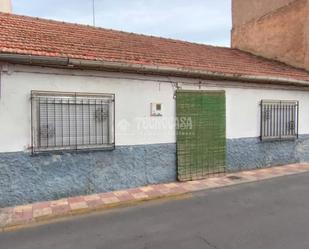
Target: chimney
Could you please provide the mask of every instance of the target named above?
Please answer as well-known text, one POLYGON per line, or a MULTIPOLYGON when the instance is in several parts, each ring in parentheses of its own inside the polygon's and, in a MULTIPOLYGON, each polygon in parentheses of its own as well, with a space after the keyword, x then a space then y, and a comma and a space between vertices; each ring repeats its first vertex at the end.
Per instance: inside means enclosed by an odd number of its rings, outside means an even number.
POLYGON ((232 47, 271 59, 277 60, 291 65, 309 70, 309 0, 232 0, 232 14, 233 18, 232 41, 232 47))
POLYGON ((12 13, 12 4, 11 0, 0 0, 0 12, 11 13, 12 13))

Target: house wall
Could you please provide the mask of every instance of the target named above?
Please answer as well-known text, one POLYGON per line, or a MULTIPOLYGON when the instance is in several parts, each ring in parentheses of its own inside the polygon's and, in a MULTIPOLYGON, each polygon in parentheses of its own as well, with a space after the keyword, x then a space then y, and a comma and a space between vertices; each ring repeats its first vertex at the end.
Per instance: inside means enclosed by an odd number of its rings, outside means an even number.
POLYGON ((309 44, 307 38, 309 34, 308 24, 309 20, 309 0, 272 0, 268 1, 264 0, 259 1, 251 0, 233 0, 233 19, 232 42, 232 47, 247 51, 257 55, 276 60, 301 68, 309 69, 309 44))
MULTIPOLYGON (((33 69, 25 67, 11 67, 9 73, 2 73, 2 80, 0 106, 1 115, 0 120, 1 139, 0 144, 0 152, 8 152, 27 151, 31 144, 31 129, 30 94, 31 90, 70 92, 109 93, 115 93, 116 131, 116 146, 172 143, 176 142, 175 130, 173 126, 175 122, 175 104, 174 93, 176 89, 173 83, 164 83, 168 78, 150 78, 137 76, 133 79, 127 79, 128 75, 94 72, 72 71, 71 75, 64 75, 68 71, 61 70, 37 68, 33 69), (150 106, 152 102, 163 104, 163 117, 150 117, 150 106), (72 73, 77 73, 73 77, 72 73)), ((225 90, 227 107, 227 138, 258 137, 260 132, 260 120, 259 105, 261 99, 299 100, 301 113, 309 112, 309 103, 308 92, 301 91, 243 88, 228 87, 229 81, 223 86, 199 86, 195 84, 178 84, 182 89, 203 90, 225 90)), ((309 134, 309 115, 300 115, 300 134, 309 134)), ((180 83, 184 79, 178 79, 180 83)))
POLYGON ((11 0, 0 0, 0 12, 11 13, 12 11, 12 4, 11 0))
POLYGON ((227 125, 227 167, 231 171, 305 161, 309 160, 309 114, 309 92, 297 90, 285 90, 247 87, 250 85, 240 87, 232 82, 223 82, 205 81, 199 86, 195 80, 155 77, 98 72, 52 69, 11 65, 1 76, 0 121, 0 207, 5 206, 97 192, 104 192, 154 183, 167 182, 176 180, 176 167, 175 102, 174 95, 176 84, 183 89, 226 90, 227 125), (29 154, 31 122, 30 111, 30 90, 77 92, 115 93, 116 131, 116 151, 97 152, 67 153, 32 156, 29 154), (267 143, 260 142, 258 138, 260 130, 260 117, 259 104, 261 99, 300 100, 300 139, 296 141, 267 143), (150 105, 153 102, 163 103, 163 117, 150 117, 150 105))
POLYGON ((277 10, 290 4, 296 0, 261 0, 257 1, 243 0, 233 0, 232 3, 233 25, 234 26, 239 26, 248 22, 254 19, 259 18, 269 13, 277 10))

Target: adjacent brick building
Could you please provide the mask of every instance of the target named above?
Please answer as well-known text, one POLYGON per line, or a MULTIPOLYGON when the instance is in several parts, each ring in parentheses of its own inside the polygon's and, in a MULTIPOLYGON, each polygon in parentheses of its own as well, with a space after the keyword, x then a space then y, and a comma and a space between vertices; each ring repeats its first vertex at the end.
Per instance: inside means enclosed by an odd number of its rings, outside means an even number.
POLYGON ((281 61, 294 66, 309 69, 309 0, 304 0, 233 0, 233 19, 232 42, 232 47, 253 53, 265 57, 281 61))
POLYGON ((1 0, 0 3, 0 12, 9 13, 13 12, 12 11, 12 4, 11 0, 1 0))

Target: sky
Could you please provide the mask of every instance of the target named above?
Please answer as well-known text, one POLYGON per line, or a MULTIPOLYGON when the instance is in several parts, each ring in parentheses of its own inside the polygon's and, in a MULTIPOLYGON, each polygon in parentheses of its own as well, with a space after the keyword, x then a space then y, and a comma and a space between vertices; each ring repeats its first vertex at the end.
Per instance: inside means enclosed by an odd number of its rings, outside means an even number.
MULTIPOLYGON (((231 0, 95 0, 96 26, 112 29, 144 34, 171 38, 206 44, 221 46, 230 46, 231 16, 231 0)), ((92 8, 92 0, 13 0, 13 13, 52 19, 92 25, 93 21, 92 8)))

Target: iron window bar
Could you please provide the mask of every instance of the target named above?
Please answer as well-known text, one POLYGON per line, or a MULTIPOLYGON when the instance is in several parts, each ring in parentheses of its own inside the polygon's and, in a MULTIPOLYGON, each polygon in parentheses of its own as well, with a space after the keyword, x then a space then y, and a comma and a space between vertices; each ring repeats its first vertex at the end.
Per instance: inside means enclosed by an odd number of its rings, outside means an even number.
POLYGON ((57 92, 31 91, 31 146, 33 154, 42 152, 82 150, 110 150, 115 148, 115 94, 109 94, 75 93, 57 92))
POLYGON ((290 140, 294 140, 298 138, 299 128, 299 102, 295 101, 261 100, 261 112, 260 123, 261 135, 260 137, 262 141, 290 140))

